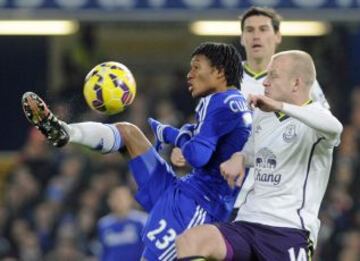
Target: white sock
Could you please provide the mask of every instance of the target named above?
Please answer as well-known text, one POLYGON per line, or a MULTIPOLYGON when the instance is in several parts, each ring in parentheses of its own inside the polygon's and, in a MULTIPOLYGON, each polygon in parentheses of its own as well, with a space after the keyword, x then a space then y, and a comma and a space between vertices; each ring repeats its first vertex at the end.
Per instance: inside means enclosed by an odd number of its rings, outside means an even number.
POLYGON ((70 142, 84 145, 94 150, 97 150, 103 153, 107 153, 117 151, 123 146, 121 137, 119 132, 114 125, 98 123, 99 122, 82 122, 80 123, 67 124, 68 130, 69 130, 70 142))

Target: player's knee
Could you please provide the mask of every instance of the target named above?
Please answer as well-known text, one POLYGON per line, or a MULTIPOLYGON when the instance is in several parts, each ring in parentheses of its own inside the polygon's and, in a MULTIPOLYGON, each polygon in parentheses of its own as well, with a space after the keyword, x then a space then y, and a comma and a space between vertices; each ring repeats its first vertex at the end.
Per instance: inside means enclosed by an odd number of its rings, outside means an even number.
POLYGON ((120 133, 122 138, 125 141, 136 136, 140 131, 140 129, 138 127, 131 123, 127 122, 120 122, 115 124, 116 127, 120 133))
POLYGON ((221 233, 216 226, 207 224, 207 225, 198 226, 186 231, 180 235, 176 239, 176 249, 178 257, 195 256, 200 256, 208 258, 213 258, 217 260, 223 260, 225 257, 227 252, 225 243, 221 234, 221 233))
POLYGON ((176 237, 175 243, 176 249, 176 250, 178 257, 181 256, 188 254, 189 254, 188 252, 192 246, 191 241, 191 234, 189 237, 188 233, 185 232, 176 237))
POLYGON ((199 254, 200 249, 198 249, 198 246, 196 237, 196 233, 190 230, 188 230, 177 236, 175 243, 176 247, 177 255, 181 257, 181 256, 185 256, 192 255, 196 253, 199 254))

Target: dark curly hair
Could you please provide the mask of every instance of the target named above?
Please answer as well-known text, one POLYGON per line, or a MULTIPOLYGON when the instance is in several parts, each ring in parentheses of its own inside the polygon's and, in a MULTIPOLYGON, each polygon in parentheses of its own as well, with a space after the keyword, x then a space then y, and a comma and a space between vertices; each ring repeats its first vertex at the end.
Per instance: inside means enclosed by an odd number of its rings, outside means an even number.
POLYGON ((239 53, 233 45, 222 43, 210 42, 206 42, 201 44, 192 52, 192 58, 196 55, 203 55, 208 58, 212 66, 220 70, 224 70, 225 78, 228 86, 234 86, 240 89, 243 76, 243 72, 242 61, 241 57, 239 53))

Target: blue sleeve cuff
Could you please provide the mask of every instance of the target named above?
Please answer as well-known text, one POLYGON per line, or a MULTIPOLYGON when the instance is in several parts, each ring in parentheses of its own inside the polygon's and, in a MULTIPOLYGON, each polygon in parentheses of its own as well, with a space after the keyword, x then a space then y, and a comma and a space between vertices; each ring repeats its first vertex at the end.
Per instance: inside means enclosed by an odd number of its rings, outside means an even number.
POLYGON ((164 129, 163 134, 164 142, 176 146, 175 143, 177 137, 179 133, 179 131, 178 129, 171 126, 168 126, 164 129))
POLYGON ((188 141, 192 138, 193 135, 191 131, 183 131, 181 132, 180 132, 176 138, 175 142, 175 146, 176 146, 180 148, 188 141))

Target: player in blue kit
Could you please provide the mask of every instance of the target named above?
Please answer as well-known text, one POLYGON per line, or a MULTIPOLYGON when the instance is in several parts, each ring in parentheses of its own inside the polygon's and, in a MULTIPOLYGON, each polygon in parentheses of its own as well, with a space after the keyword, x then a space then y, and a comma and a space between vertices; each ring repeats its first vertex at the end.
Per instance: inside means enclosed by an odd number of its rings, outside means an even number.
POLYGON ((161 123, 153 119, 148 120, 157 139, 155 149, 138 127, 128 122, 121 122, 112 125, 93 122, 87 122, 68 124, 58 120, 49 110, 45 103, 35 93, 25 93, 23 99, 23 106, 26 116, 31 123, 40 129, 45 136, 57 147, 70 143, 82 144, 103 153, 116 152, 125 147, 131 158, 129 166, 138 185, 137 200, 150 214, 143 232, 143 240, 146 246, 142 256, 148 260, 172 260, 176 257, 175 242, 175 237, 187 229, 202 224, 226 220, 231 212, 236 195, 221 175, 219 167, 220 163, 230 158, 233 153, 242 149, 250 134, 252 118, 251 113, 247 106, 246 101, 239 90, 243 72, 240 56, 233 46, 220 43, 203 43, 194 50, 187 78, 189 91, 194 98, 201 98, 196 109, 196 124, 186 124, 179 129, 161 123), (162 159, 156 150, 161 143, 168 143, 181 148, 183 155, 193 168, 190 174, 178 179, 170 165, 162 159))
POLYGON ((140 259, 143 248, 143 244, 140 236, 147 219, 147 215, 144 213, 133 208, 133 199, 130 190, 127 186, 121 185, 111 190, 109 194, 107 202, 111 211, 108 215, 102 217, 97 223, 98 239, 101 246, 101 250, 98 257, 100 261, 116 261, 120 260, 137 261, 140 259))

